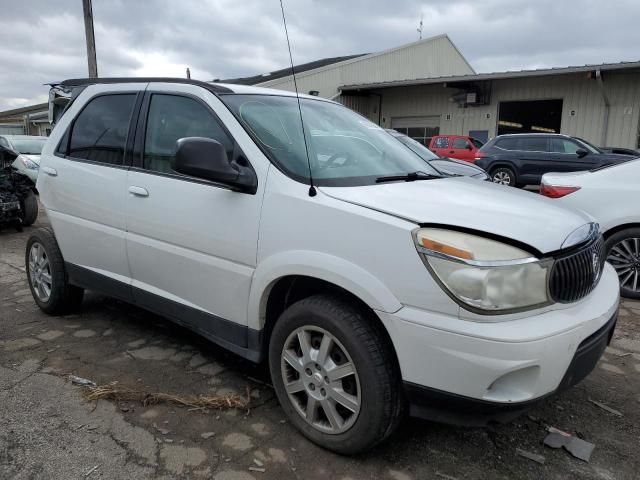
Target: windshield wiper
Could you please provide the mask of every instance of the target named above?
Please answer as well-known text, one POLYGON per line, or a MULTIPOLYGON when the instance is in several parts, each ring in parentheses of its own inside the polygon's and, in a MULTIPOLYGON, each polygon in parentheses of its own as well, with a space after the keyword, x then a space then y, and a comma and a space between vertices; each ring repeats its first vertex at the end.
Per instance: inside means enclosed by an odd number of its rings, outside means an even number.
POLYGON ((425 180, 438 179, 443 177, 438 175, 427 174, 423 172, 418 171, 416 172, 411 172, 404 175, 386 176, 376 178, 376 183, 380 183, 396 181, 403 181, 408 182, 420 180, 425 180))

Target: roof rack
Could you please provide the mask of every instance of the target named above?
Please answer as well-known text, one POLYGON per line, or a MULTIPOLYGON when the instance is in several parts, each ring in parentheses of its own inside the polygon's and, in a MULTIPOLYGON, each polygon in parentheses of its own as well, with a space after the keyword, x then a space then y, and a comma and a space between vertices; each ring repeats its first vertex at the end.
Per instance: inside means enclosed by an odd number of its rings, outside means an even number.
POLYGON ((219 84, 214 84, 202 81, 182 78, 160 77, 105 77, 103 78, 85 78, 67 79, 58 84, 64 87, 75 87, 86 86, 94 84, 136 83, 150 83, 154 82, 171 83, 178 83, 196 85, 204 88, 215 94, 220 93, 233 93, 232 90, 219 84))

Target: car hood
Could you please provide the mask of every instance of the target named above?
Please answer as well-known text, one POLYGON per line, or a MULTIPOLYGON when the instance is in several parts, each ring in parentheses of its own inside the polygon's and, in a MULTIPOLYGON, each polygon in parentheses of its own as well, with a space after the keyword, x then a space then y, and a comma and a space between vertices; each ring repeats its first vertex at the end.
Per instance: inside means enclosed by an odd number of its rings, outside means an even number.
POLYGON ((440 159, 429 160, 428 163, 441 172, 446 174, 455 176, 459 175, 466 176, 473 176, 487 174, 484 170, 470 163, 447 158, 440 159))
POLYGON ((600 153, 596 154, 592 153, 583 158, 587 159, 594 160, 605 163, 614 163, 625 162, 633 158, 632 156, 628 155, 609 153, 600 153))
POLYGON ((320 187, 321 192, 333 198, 392 215, 419 224, 439 224, 471 229, 505 237, 531 246, 542 253, 558 250, 569 234, 592 219, 582 212, 564 207, 537 194, 487 182, 480 182, 467 177, 454 177, 443 179, 388 183, 361 187, 320 187))

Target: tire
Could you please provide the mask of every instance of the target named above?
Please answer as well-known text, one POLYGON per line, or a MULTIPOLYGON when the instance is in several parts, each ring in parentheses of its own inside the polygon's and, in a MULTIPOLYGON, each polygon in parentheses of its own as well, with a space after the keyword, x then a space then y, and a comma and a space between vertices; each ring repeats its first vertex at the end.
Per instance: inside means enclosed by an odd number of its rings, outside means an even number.
POLYGON ((619 278, 621 286, 620 292, 623 297, 635 299, 640 299, 640 228, 630 228, 615 233, 606 239, 605 245, 607 257, 607 261, 615 268, 619 278))
POLYGON ((491 178, 492 182, 503 185, 516 186, 517 181, 516 176, 513 170, 509 168, 505 167, 499 167, 491 170, 491 178))
POLYGON ((22 214, 22 226, 29 226, 33 224, 36 220, 38 215, 38 204, 36 195, 31 191, 20 203, 22 214))
POLYGON ((45 228, 39 228, 32 233, 27 242, 25 257, 25 264, 29 286, 34 299, 39 308, 46 313, 53 315, 68 313, 76 309, 81 304, 84 293, 83 289, 69 284, 62 255, 52 230, 45 228))
POLYGON ((274 387, 282 408, 290 421, 307 438, 321 447, 342 454, 352 455, 365 451, 387 438, 398 426, 403 416, 404 406, 399 368, 390 344, 380 326, 369 318, 367 312, 357 307, 351 299, 335 294, 319 294, 296 302, 283 313, 274 326, 269 345, 269 366, 274 387), (315 356, 307 356, 311 361, 305 362, 298 334, 301 330, 315 356), (337 365, 345 372, 350 362, 355 372, 336 381, 328 376, 337 374, 333 369, 337 365), (320 399, 311 422, 306 419, 311 394, 320 399), (333 340, 326 362, 322 362, 319 356, 325 337, 333 340), (331 411, 326 402, 333 404, 334 422, 330 423, 327 411, 331 411), (285 385, 286 380, 292 391, 299 390, 290 396, 285 385), (342 405, 355 405, 353 399, 359 406, 349 410, 342 405), (343 404, 336 402, 333 398, 340 398, 343 404), (284 360, 286 351, 289 361, 284 360), (312 391, 311 383, 317 385, 312 391), (297 369, 291 366, 297 362, 297 369))

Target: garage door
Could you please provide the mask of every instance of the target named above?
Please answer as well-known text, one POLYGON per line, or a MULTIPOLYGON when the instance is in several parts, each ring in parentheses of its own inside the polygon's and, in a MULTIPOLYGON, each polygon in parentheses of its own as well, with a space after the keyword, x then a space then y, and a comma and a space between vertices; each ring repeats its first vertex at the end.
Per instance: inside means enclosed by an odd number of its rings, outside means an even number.
POLYGON ((21 125, 0 124, 0 134, 9 135, 23 135, 24 133, 24 127, 21 125))
POLYGON ((403 133, 425 145, 429 144, 431 137, 439 134, 440 124, 440 116, 423 116, 419 117, 396 117, 391 119, 391 127, 401 133, 403 133))

